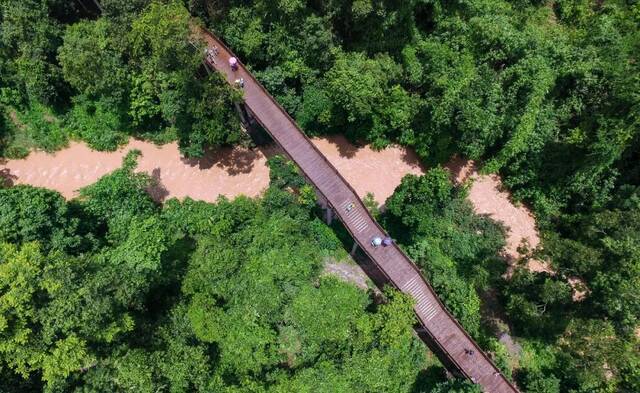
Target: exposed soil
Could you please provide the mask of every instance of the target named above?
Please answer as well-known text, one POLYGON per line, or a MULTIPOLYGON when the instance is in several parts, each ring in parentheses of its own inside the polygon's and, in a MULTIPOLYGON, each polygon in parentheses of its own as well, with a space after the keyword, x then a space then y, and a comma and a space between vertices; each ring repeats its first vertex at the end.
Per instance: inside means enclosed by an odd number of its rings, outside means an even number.
POLYGON ((374 286, 370 286, 368 277, 361 267, 354 262, 350 263, 346 262, 340 262, 333 260, 327 260, 324 265, 323 274, 332 275, 336 276, 344 281, 352 283, 363 290, 367 290, 371 287, 375 288, 374 286))
POLYGON ((504 332, 498 338, 499 342, 503 344, 506 348, 509 355, 509 359, 511 363, 511 368, 517 368, 519 364, 519 360, 522 354, 522 346, 508 333, 504 332))
POLYGON ((573 291, 572 298, 574 302, 579 302, 585 299, 589 293, 589 289, 587 288, 586 284, 581 278, 577 277, 569 277, 567 280, 573 291))

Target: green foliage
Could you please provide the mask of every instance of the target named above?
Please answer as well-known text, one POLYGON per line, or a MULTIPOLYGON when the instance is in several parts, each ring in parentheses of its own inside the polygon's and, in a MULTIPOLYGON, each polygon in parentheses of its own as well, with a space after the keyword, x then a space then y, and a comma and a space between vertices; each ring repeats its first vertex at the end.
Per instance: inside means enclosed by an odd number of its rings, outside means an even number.
POLYGON ((486 287, 490 273, 488 269, 492 260, 496 259, 498 251, 504 246, 504 230, 497 224, 485 217, 475 215, 465 196, 464 189, 454 186, 449 177, 449 172, 439 167, 429 170, 424 176, 406 175, 386 204, 386 210, 383 220, 393 237, 408 247, 408 252, 425 274, 428 280, 446 305, 470 334, 478 336, 480 332, 480 298, 475 290, 486 287))
POLYGON ((296 115, 296 122, 304 129, 306 133, 315 135, 320 134, 324 134, 331 127, 333 120, 333 102, 327 90, 320 85, 310 84, 305 87, 302 96, 302 101, 296 115))
MULTIPOLYGON (((408 177, 386 204, 385 226, 416 259, 447 304, 474 334, 481 334, 477 290, 499 290, 499 299, 515 332, 535 344, 516 376, 526 390, 545 392, 639 391, 636 330, 640 313, 638 259, 639 108, 640 7, 633 2, 556 1, 552 3, 472 0, 463 2, 421 1, 193 1, 103 0, 99 2, 48 0, 0 0, 0 155, 23 158, 33 147, 51 151, 64 147, 69 137, 83 139, 96 149, 113 150, 132 134, 158 141, 178 140, 182 154, 200 158, 209 146, 246 143, 232 106, 242 98, 217 75, 203 77, 201 42, 191 46, 190 14, 200 16, 242 57, 268 89, 311 135, 338 132, 380 148, 396 141, 414 148, 427 163, 442 163, 455 154, 483 161, 485 173, 498 171, 516 199, 530 202, 545 236, 539 257, 550 259, 556 274, 530 273, 518 267, 510 280, 501 280, 496 255, 504 243, 501 227, 472 213, 463 189, 453 186, 442 169, 434 169, 422 178, 408 177), (588 289, 584 301, 573 302, 567 278, 578 277, 588 289)), ((418 364, 414 343, 406 337, 405 301, 388 294, 393 315, 384 328, 377 320, 386 310, 345 284, 318 278, 319 256, 340 249, 336 237, 312 213, 315 196, 296 168, 282 158, 271 159, 272 186, 260 201, 222 199, 216 204, 171 201, 161 211, 144 190, 153 185, 150 176, 134 173, 134 158, 129 156, 124 167, 83 191, 80 199, 69 204, 55 194, 22 186, 0 190, 0 241, 14 244, 3 249, 1 295, 22 293, 20 301, 6 296, 3 311, 0 390, 39 391, 45 378, 49 390, 122 391, 406 391, 418 364), (311 306, 330 315, 336 330, 312 320, 311 306), (339 304, 321 298, 335 294, 339 304), (215 279, 198 281, 198 274, 215 279)), ((435 391, 465 391, 454 382, 435 391)))
POLYGON ((558 314, 566 313, 567 307, 572 302, 572 290, 568 283, 547 274, 534 273, 522 267, 515 270, 512 277, 506 283, 504 288, 506 311, 511 319, 521 333, 535 334, 539 336, 554 336, 563 330, 566 319, 557 317, 558 314))
POLYGON ((183 109, 186 98, 186 90, 198 63, 198 57, 188 46, 187 37, 189 33, 188 18, 187 12, 174 1, 166 6, 158 2, 153 2, 139 18, 134 21, 130 35, 132 53, 138 61, 138 69, 133 78, 133 87, 131 91, 131 104, 129 112, 136 127, 149 123, 159 126, 175 124, 183 109))
POLYGON ((320 264, 316 248, 324 243, 316 243, 311 235, 317 230, 291 209, 271 211, 273 204, 268 200, 275 191, 271 189, 248 226, 232 227, 212 238, 202 239, 193 257, 193 263, 185 278, 184 291, 191 296, 189 316, 197 337, 206 342, 216 343, 220 350, 220 367, 223 372, 243 376, 241 386, 246 387, 263 372, 280 364, 294 372, 290 378, 279 378, 277 391, 289 391, 294 387, 307 391, 310 376, 328 367, 331 376, 322 377, 320 383, 329 386, 365 386, 366 391, 388 390, 390 386, 406 386, 407 379, 396 373, 408 373, 407 366, 417 354, 412 348, 415 340, 406 328, 413 318, 409 302, 401 307, 393 301, 375 314, 365 311, 371 302, 367 295, 354 287, 332 278, 322 279, 316 288, 309 280, 319 273, 320 264), (318 366, 310 367, 317 359, 324 359, 318 366), (379 361, 385 367, 369 368, 379 361), (371 355, 377 362, 368 364, 371 355), (317 319, 319 312, 324 318, 317 319))
POLYGON ((631 294, 638 292, 637 257, 638 242, 637 211, 633 187, 623 187, 618 197, 607 208, 588 214, 565 215, 556 225, 557 231, 546 233, 543 255, 551 259, 558 274, 552 276, 542 273, 531 273, 519 268, 503 289, 508 314, 520 333, 545 338, 548 348, 544 351, 537 351, 533 365, 528 365, 522 381, 533 391, 603 391, 632 391, 638 387, 638 373, 633 371, 640 360, 637 354, 637 339, 633 332, 637 327, 638 305, 631 294), (585 291, 586 299, 573 303, 567 277, 579 278, 585 287, 576 289, 585 291))
POLYGON ((114 150, 130 135, 142 135, 159 143, 179 139, 182 154, 201 158, 206 147, 244 142, 245 138, 232 106, 241 97, 217 75, 202 79, 197 74, 203 60, 202 43, 191 44, 190 14, 180 1, 147 1, 125 2, 114 0, 101 2, 102 17, 95 18, 96 4, 36 0, 24 2, 6 0, 1 3, 2 43, 0 101, 16 113, 16 127, 0 134, 2 153, 12 157, 25 156, 32 147, 52 151, 65 146, 69 135, 87 141, 91 147, 101 150, 114 150), (78 20, 78 14, 88 18, 78 20))
POLYGON ((82 96, 78 96, 74 98, 75 105, 68 115, 66 123, 66 128, 70 134, 86 141, 89 146, 94 149, 104 151, 104 150, 113 151, 123 144, 127 141, 127 135, 124 131, 125 124, 122 120, 121 114, 112 110, 112 104, 108 101, 103 99, 98 101, 89 100, 82 96))
POLYGON ((133 173, 137 166, 137 157, 141 154, 137 149, 128 153, 123 160, 123 167, 102 178, 94 184, 80 190, 80 197, 87 212, 102 221, 106 222, 111 226, 117 226, 123 230, 127 228, 134 216, 146 216, 155 210, 156 206, 146 190, 156 181, 146 173, 133 173))
POLYGON ((473 284, 466 281, 458 274, 456 264, 453 260, 441 254, 437 248, 430 245, 427 240, 416 244, 408 250, 411 257, 421 268, 427 279, 443 302, 469 334, 477 337, 480 329, 480 299, 473 284))
POLYGON ((0 241, 18 244, 37 241, 56 249, 72 249, 78 246, 81 240, 81 234, 78 230, 80 220, 71 216, 68 205, 58 192, 21 185, 8 188, 0 189, 0 241))
POLYGON ((372 192, 368 192, 363 200, 363 203, 371 215, 375 218, 378 219, 381 213, 379 203, 375 200, 375 196, 372 192))
POLYGON ((604 206, 610 197, 624 156, 637 156, 638 63, 633 59, 638 50, 637 6, 619 3, 596 6, 587 2, 559 1, 552 6, 538 2, 514 5, 504 1, 476 1, 460 3, 409 1, 400 3, 367 1, 347 2, 334 1, 306 6, 297 1, 276 3, 257 1, 249 5, 235 1, 214 7, 192 4, 192 9, 218 31, 256 72, 265 85, 310 134, 339 132, 381 147, 395 141, 414 147, 422 158, 434 163, 444 162, 454 153, 486 161, 485 172, 500 171, 518 199, 528 199, 543 219, 556 217, 562 209, 574 210, 604 206))
MULTIPOLYGON (((588 306, 586 311, 591 315, 605 317, 612 320, 625 329, 633 329, 637 326, 640 313, 640 304, 634 295, 640 287, 640 274, 638 267, 640 244, 638 220, 640 219, 640 210, 631 203, 628 210, 623 204, 620 209, 614 206, 610 209, 587 215, 568 217, 565 225, 559 226, 564 236, 555 235, 549 243, 548 254, 553 258, 559 269, 569 275, 575 275, 585 280, 590 291, 587 302, 588 306)), ((628 200, 632 200, 633 194, 628 200)))
MULTIPOLYGON (((26 151, 31 148, 37 147, 48 152, 52 152, 67 146, 68 140, 68 136, 62 124, 62 122, 50 109, 39 104, 34 104, 25 112, 13 111, 12 118, 14 122, 13 133, 13 146, 9 146, 7 150, 14 149, 23 149, 26 151)), ((10 155, 15 156, 20 155, 12 152, 10 155)))
POLYGON ((15 132, 22 126, 17 124, 17 113, 7 108, 2 108, 3 110, 2 114, 0 115, 2 130, 0 137, 0 156, 11 159, 22 158, 26 157, 29 153, 28 147, 31 143, 28 137, 22 132, 15 132))
POLYGON ((235 145, 247 140, 246 133, 240 128, 240 121, 236 113, 230 109, 235 104, 241 101, 241 94, 227 85, 220 74, 214 73, 195 86, 199 91, 189 102, 187 108, 187 115, 181 120, 178 135, 178 139, 180 150, 186 157, 202 157, 205 152, 205 147, 217 147, 223 145, 235 145))
MULTIPOLYGON (((514 129, 508 140, 497 155, 486 164, 485 170, 489 172, 494 172, 498 170, 503 166, 511 159, 526 150, 528 142, 530 141, 535 130, 541 112, 544 99, 553 83, 553 75, 544 58, 537 57, 525 58, 521 60, 509 70, 520 79, 525 80, 529 79, 535 81, 531 86, 527 86, 528 94, 526 98, 525 108, 514 129)), ((522 89, 520 80, 510 88, 514 92, 509 91, 512 95, 517 96, 521 94, 519 89, 522 89)), ((505 78, 514 78, 508 72, 505 78)))
MULTIPOLYGON (((392 196, 386 202, 386 215, 383 221, 398 240, 408 245, 428 241, 431 246, 442 250, 442 254, 452 258, 461 267, 460 272, 469 277, 482 278, 483 274, 477 269, 494 260, 498 252, 504 245, 504 228, 486 217, 476 215, 466 197, 464 188, 453 185, 449 177, 449 172, 440 167, 429 170, 424 176, 406 175, 392 196)), ((483 284, 480 280, 476 284, 483 284)))
POLYGON ((151 1, 149 0, 102 0, 100 3, 102 7, 102 14, 109 19, 115 20, 121 22, 125 22, 129 21, 142 11, 151 1))
POLYGON ((469 382, 457 380, 450 381, 438 384, 435 388, 430 391, 430 393, 480 393, 481 391, 478 385, 474 385, 469 382))
POLYGON ((4 106, 0 104, 0 155, 5 155, 3 154, 8 143, 9 135, 9 125, 5 115, 6 110, 4 106))
POLYGON ((188 198, 181 202, 173 199, 168 201, 165 205, 162 213, 165 220, 170 227, 170 233, 179 233, 193 237, 197 237, 210 234, 219 235, 227 234, 250 220, 255 216, 257 207, 253 201, 247 198, 240 196, 232 202, 223 197, 219 198, 215 206, 204 202, 194 201, 188 198))
POLYGON ((84 366, 89 366, 91 361, 86 352, 85 343, 81 341, 75 336, 71 336, 68 338, 57 342, 51 354, 44 359, 42 366, 43 380, 49 383, 68 377, 71 373, 80 369, 84 366))
POLYGON ((380 56, 374 59, 368 59, 362 54, 339 54, 334 65, 326 74, 329 95, 334 104, 335 118, 334 125, 347 130, 346 134, 357 139, 364 139, 379 148, 386 146, 392 138, 411 132, 411 123, 416 111, 416 100, 397 83, 402 69, 388 56, 380 56))
POLYGON ((572 320, 559 344, 561 351, 560 355, 565 374, 568 379, 565 383, 576 392, 599 391, 604 392, 615 391, 618 379, 609 377, 613 375, 620 375, 622 370, 637 363, 637 353, 634 353, 634 342, 625 342, 616 336, 612 325, 604 321, 592 320, 572 320))
POLYGON ((161 209, 145 194, 151 177, 135 172, 137 152, 130 152, 124 160, 122 167, 81 191, 81 198, 67 203, 58 194, 22 185, 0 191, 4 233, 0 239, 0 355, 2 386, 10 391, 31 385, 31 391, 170 391, 315 391, 318 386, 326 391, 409 392, 423 362, 425 348, 413 334, 414 315, 409 297, 387 289, 382 303, 352 284, 321 274, 324 257, 336 254, 341 244, 332 231, 311 214, 314 205, 305 196, 309 188, 288 161, 278 158, 273 159, 281 174, 261 199, 238 198, 232 201, 221 198, 216 204, 171 200, 161 209), (74 255, 54 245, 61 231, 68 237, 90 238, 90 245, 74 255), (22 208, 41 213, 25 217, 22 208))
POLYGON ((270 172, 270 184, 279 188, 289 188, 297 189, 303 186, 305 183, 304 177, 300 174, 300 170, 298 168, 292 161, 288 160, 282 155, 276 155, 269 158, 267 162, 270 172))
POLYGON ((546 376, 540 372, 536 372, 534 373, 528 373, 526 376, 525 385, 527 392, 536 393, 560 393, 560 380, 554 376, 546 376))
POLYGON ((49 12, 54 13, 57 5, 47 1, 37 0, 26 1, 14 0, 5 0, 0 3, 1 40, 3 57, 7 59, 3 71, 2 86, 6 93, 10 91, 17 100, 11 104, 27 101, 46 105, 58 103, 63 97, 64 88, 59 67, 55 61, 55 52, 60 40, 61 32, 60 21, 49 17, 49 12))
POLYGON ((189 34, 189 15, 186 9, 177 1, 169 1, 165 3, 153 1, 133 23, 131 34, 132 49, 133 55, 139 58, 144 57, 149 66, 159 72, 181 71, 183 67, 188 67, 187 71, 191 71, 199 65, 200 55, 188 50, 189 42, 185 39, 189 34))
POLYGON ((58 57, 65 80, 80 94, 91 97, 101 96, 112 98, 112 104, 118 105, 125 97, 129 82, 129 69, 122 53, 113 35, 115 28, 108 19, 101 18, 95 21, 82 21, 67 27, 63 40, 63 45, 58 48, 58 57))
POLYGON ((31 325, 36 316, 34 307, 35 297, 38 291, 43 267, 43 259, 37 243, 29 243, 19 249, 12 245, 3 243, 1 247, 1 256, 0 273, 2 293, 0 297, 0 329, 2 336, 2 343, 0 347, 4 362, 8 364, 13 370, 25 376, 34 369, 38 367, 38 363, 42 361, 42 350, 31 338, 31 325))
POLYGON ((397 225, 403 225, 406 229, 406 236, 420 236, 427 231, 420 227, 420 224, 429 225, 427 217, 435 215, 446 207, 455 197, 455 189, 449 178, 448 172, 442 168, 430 169, 424 176, 406 175, 392 196, 387 200, 386 205, 389 215, 398 221, 397 225))

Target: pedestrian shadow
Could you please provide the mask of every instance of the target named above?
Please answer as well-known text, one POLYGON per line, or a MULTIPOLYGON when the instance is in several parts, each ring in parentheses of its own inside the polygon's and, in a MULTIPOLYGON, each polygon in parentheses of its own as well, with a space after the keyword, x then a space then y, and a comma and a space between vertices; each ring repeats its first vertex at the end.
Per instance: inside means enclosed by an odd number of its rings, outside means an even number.
POLYGON ((161 168, 156 168, 152 170, 151 176, 153 180, 152 184, 146 190, 153 200, 159 203, 163 203, 169 194, 169 193, 165 186, 161 182, 161 168))

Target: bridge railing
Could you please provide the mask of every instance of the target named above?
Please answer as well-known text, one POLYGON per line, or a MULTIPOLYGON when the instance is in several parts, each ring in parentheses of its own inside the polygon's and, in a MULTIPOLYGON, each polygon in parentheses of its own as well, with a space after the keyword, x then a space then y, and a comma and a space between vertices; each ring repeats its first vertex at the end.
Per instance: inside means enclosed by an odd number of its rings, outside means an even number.
MULTIPOLYGON (((388 234, 373 217, 349 182, 347 181, 326 157, 299 127, 296 122, 289 114, 254 76, 249 72, 244 64, 238 59, 239 66, 247 70, 246 74, 252 81, 263 93, 286 117, 306 140, 308 143, 334 173, 346 186, 353 194, 357 198, 354 198, 368 217, 376 226, 381 233, 388 234)), ((481 354, 484 358, 510 387, 516 392, 519 390, 508 380, 469 334, 465 330, 442 302, 435 291, 422 275, 421 271, 396 243, 392 244, 421 279, 448 318, 452 321, 459 330, 470 342, 474 347, 477 353, 481 354)), ((421 320, 420 316, 416 313, 418 320, 432 340, 455 366, 459 372, 467 378, 471 379, 471 375, 467 374, 454 355, 447 350, 431 333, 425 322, 421 320)), ((377 261, 376 257, 368 251, 366 247, 360 246, 363 251, 375 264, 387 279, 396 289, 401 290, 399 286, 388 275, 377 261)), ((207 30, 202 27, 202 31, 216 42, 229 53, 235 56, 233 52, 219 39, 207 30)), ((344 226, 356 242, 358 236, 345 224, 344 226)), ((297 165, 307 178, 310 179, 309 175, 305 172, 301 165, 297 165)), ((264 129, 271 134, 270 130, 256 117, 256 120, 261 123, 264 129)), ((330 198, 318 189, 324 198, 330 203, 330 198)))

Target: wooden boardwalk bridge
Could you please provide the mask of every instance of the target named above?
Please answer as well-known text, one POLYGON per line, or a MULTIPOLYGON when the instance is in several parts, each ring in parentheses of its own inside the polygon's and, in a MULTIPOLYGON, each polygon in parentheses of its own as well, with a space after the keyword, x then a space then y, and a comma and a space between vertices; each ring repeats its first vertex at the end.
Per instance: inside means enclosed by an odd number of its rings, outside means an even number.
POLYGON ((217 48, 215 56, 207 58, 208 64, 218 70, 232 84, 241 77, 244 81, 244 99, 246 108, 298 166, 341 221, 387 283, 412 296, 416 303, 414 308, 420 326, 416 329, 419 335, 441 360, 450 371, 463 376, 480 385, 483 391, 489 393, 513 393, 519 391, 505 377, 444 306, 414 264, 395 244, 385 247, 373 247, 370 242, 375 236, 385 237, 385 232, 369 213, 354 190, 298 127, 295 122, 243 65, 239 63, 236 72, 229 65, 229 59, 236 56, 216 37, 203 29, 202 36, 209 49, 217 48))

